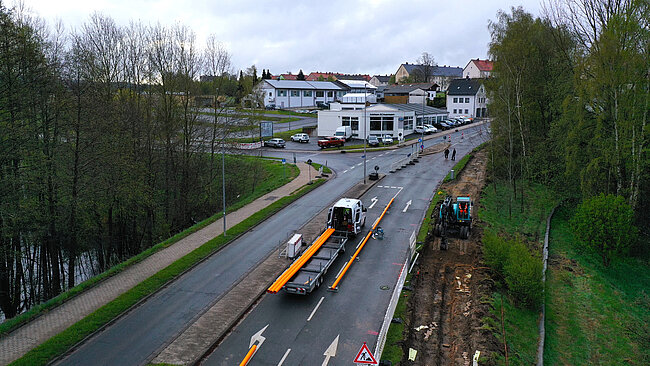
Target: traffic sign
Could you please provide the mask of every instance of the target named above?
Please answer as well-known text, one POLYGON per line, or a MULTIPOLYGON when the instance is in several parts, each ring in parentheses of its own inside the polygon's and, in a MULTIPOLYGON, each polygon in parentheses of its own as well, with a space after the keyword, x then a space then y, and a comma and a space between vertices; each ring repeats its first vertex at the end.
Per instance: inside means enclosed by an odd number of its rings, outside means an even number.
POLYGON ((418 138, 418 142, 422 142, 422 138, 418 138))
POLYGON ((281 160, 282 164, 286 164, 286 159, 284 158, 281 160))
POLYGON ((354 363, 358 364, 371 365, 377 365, 378 363, 368 348, 365 341, 354 360, 354 363))

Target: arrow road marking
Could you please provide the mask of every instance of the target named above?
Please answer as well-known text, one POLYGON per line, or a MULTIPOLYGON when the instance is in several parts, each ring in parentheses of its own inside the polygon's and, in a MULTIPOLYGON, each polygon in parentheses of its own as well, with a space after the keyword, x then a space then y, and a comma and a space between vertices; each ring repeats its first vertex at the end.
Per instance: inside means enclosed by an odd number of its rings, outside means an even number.
POLYGON ((369 207, 368 205, 368 209, 370 209, 374 207, 374 206, 378 201, 377 197, 376 196, 371 199, 372 203, 369 207))
POLYGON ((316 312, 323 301, 324 300, 324 296, 323 298, 322 296, 320 300, 310 315, 307 320, 309 322, 312 318, 316 312))
POLYGON ((403 213, 405 213, 411 204, 412 202, 412 200, 409 200, 406 205, 404 209, 403 208, 403 213))
POLYGON ((324 353, 323 355, 326 356, 322 364, 322 366, 327 366, 331 357, 335 357, 336 355, 339 338, 340 335, 337 335, 337 336, 324 353))
POLYGON ((253 346, 256 342, 258 343, 257 347, 259 348, 262 345, 266 338, 262 336, 262 334, 269 325, 267 323, 267 325, 251 337, 249 348, 253 346))
POLYGON ((284 355, 280 361, 277 366, 282 366, 283 363, 287 357, 291 350, 290 348, 288 349, 287 350, 284 355))

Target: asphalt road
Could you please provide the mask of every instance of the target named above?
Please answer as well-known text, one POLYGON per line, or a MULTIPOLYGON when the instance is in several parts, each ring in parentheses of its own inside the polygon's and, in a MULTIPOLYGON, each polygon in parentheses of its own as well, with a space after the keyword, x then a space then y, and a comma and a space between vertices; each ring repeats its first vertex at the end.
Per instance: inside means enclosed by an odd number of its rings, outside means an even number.
MULTIPOLYGON (((319 152, 297 153, 297 160, 304 161, 311 158, 315 162, 326 163, 338 172, 335 179, 298 200, 155 294, 145 302, 90 339, 58 363, 65 365, 137 365, 146 364, 180 333, 223 295, 244 275, 265 258, 301 226, 340 196, 363 177, 363 161, 358 154, 326 154, 319 152)), ((382 225, 389 234, 385 242, 385 255, 372 254, 372 250, 362 253, 364 260, 353 266, 350 274, 342 284, 336 301, 323 302, 324 314, 332 314, 338 306, 345 310, 360 300, 366 313, 374 315, 363 326, 348 315, 327 320, 313 320, 319 332, 326 328, 328 336, 348 325, 352 325, 341 338, 345 347, 341 346, 341 352, 356 343, 366 328, 378 331, 375 316, 383 316, 390 291, 382 291, 380 296, 374 293, 379 282, 395 283, 398 266, 381 262, 387 258, 396 263, 403 262, 404 250, 400 246, 404 238, 408 239, 412 229, 400 229, 399 224, 388 219, 397 214, 392 213, 382 225), (363 266, 374 261, 381 264, 381 274, 367 286, 367 298, 357 298, 350 288, 359 287, 360 280, 367 276, 363 266), (377 299, 371 306, 367 304, 368 299, 377 299)), ((399 205, 404 205, 408 196, 414 202, 407 212, 409 227, 418 222, 422 215, 422 207, 430 192, 424 188, 434 185, 452 165, 450 161, 439 167, 434 157, 428 157, 413 168, 386 177, 382 183, 386 185, 411 187, 399 194, 399 205)), ((280 322, 268 329, 269 333, 277 332, 282 323, 289 329, 290 319, 306 319, 304 314, 324 292, 322 287, 317 294, 297 299, 284 296, 267 297, 258 309, 265 307, 268 301, 290 302, 271 306, 269 314, 256 310, 235 333, 250 338, 252 330, 264 321, 253 322, 258 315, 272 320, 287 319, 288 323, 280 322)), ((409 153, 411 148, 368 153, 368 173, 373 165, 386 166, 409 153)), ((240 342, 231 337, 225 341, 232 342, 232 346, 218 347, 217 352, 225 352, 233 357, 243 355, 238 347, 240 342)), ((457 145, 459 156, 472 145, 482 142, 483 138, 470 138, 471 132, 465 131, 465 143, 457 145)), ((383 201, 397 189, 375 189, 370 191, 383 201)), ((322 342, 314 344, 314 339, 300 337, 305 346, 320 347, 322 342)), ((369 212, 368 224, 375 220, 373 216, 382 204, 378 202, 369 212)), ((276 150, 274 154, 292 158, 293 153, 276 150)), ((299 331, 287 329, 288 334, 305 335, 299 331)), ((270 354, 255 360, 272 359, 276 356, 270 354)), ((432 146, 438 140, 425 142, 432 146)), ((278 340, 285 338, 282 334, 277 334, 278 340)), ((215 353, 215 362, 221 362, 215 353)), ((333 266, 338 272, 338 263, 333 266)), ((305 347, 305 352, 313 352, 305 347)))
MULTIPOLYGON (((386 233, 384 240, 371 239, 339 285, 339 292, 331 292, 323 285, 308 296, 293 295, 282 292, 275 294, 266 294, 257 307, 250 313, 202 364, 208 365, 238 365, 249 349, 251 336, 268 325, 262 335, 266 338, 249 365, 322 365, 326 359, 325 352, 338 337, 336 356, 329 358, 329 365, 350 365, 364 342, 374 351, 384 315, 402 266, 406 260, 409 238, 416 229, 423 217, 433 190, 456 162, 445 160, 441 153, 420 158, 420 163, 388 175, 362 198, 367 206, 376 198, 377 202, 368 212, 368 223, 374 222, 392 197, 397 195, 393 205, 380 224, 386 233)), ((362 237, 360 236, 334 264, 331 271, 325 277, 324 285, 330 286, 362 237)), ((483 141, 469 132, 466 138, 455 144, 458 159, 483 141)))

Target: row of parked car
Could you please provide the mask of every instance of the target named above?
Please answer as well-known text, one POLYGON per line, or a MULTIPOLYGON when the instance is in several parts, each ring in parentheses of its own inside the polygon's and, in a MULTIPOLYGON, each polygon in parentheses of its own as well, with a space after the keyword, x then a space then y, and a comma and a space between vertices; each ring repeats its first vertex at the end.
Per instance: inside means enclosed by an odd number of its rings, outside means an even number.
POLYGON ((458 117, 452 118, 438 122, 434 122, 430 125, 416 126, 414 131, 417 133, 429 134, 434 133, 439 131, 437 130, 446 130, 464 125, 469 124, 473 122, 473 118, 460 116, 462 117, 458 117))

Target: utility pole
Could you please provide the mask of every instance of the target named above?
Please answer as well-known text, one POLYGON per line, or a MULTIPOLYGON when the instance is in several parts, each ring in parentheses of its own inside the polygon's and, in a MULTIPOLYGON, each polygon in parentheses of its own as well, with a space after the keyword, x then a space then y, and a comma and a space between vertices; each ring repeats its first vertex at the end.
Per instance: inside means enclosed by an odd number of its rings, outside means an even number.
MULTIPOLYGON (((226 236, 226 196, 225 191, 226 193, 225 186, 225 141, 226 135, 225 137, 225 133, 221 141, 222 159, 222 193, 223 215, 223 234, 225 238, 226 236)), ((218 92, 218 88, 216 88, 215 103, 214 102, 215 122, 215 126, 217 123, 217 114, 218 92)))
POLYGON ((366 110, 368 105, 367 98, 367 87, 365 83, 364 84, 364 137, 364 162, 363 181, 365 185, 366 183, 366 164, 367 160, 366 155, 367 131, 367 115, 366 110))

